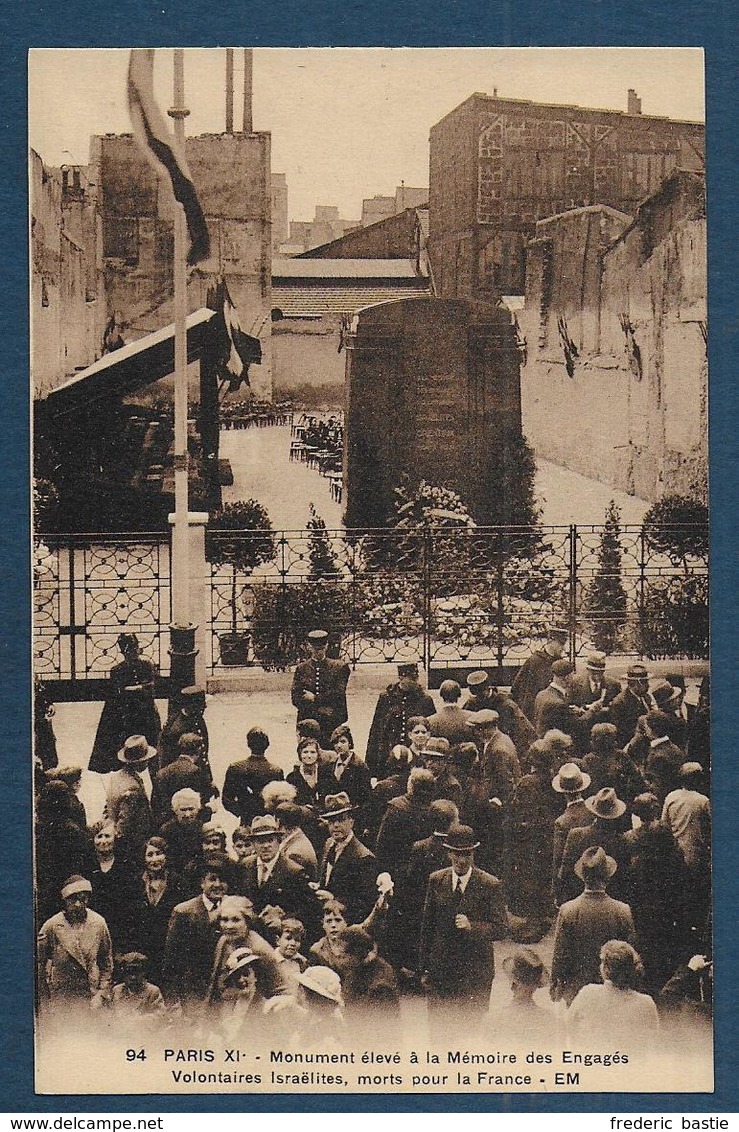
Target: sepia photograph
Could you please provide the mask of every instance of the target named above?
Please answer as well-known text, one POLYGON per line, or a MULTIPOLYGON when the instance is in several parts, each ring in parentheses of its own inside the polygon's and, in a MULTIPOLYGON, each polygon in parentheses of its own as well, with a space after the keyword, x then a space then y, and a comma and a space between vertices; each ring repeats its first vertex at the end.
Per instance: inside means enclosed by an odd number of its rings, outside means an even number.
POLYGON ((709 616, 707 251, 704 56, 700 48, 34 48, 28 56, 33 645, 33 860, 35 1089, 40 1094, 467 1094, 710 1093, 713 1089, 713 942, 709 616))

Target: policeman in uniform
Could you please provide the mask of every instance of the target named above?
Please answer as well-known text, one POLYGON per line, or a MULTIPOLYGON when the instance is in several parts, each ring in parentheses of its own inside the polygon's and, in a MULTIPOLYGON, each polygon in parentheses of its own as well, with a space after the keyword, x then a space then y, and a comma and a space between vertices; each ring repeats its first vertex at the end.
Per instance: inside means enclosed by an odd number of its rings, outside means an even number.
POLYGON ((321 747, 330 748, 330 737, 335 728, 348 720, 346 689, 350 673, 349 665, 344 661, 327 658, 328 634, 325 630, 313 630, 306 635, 311 655, 309 660, 299 663, 295 670, 291 696, 292 704, 297 708, 297 722, 309 718, 318 720, 321 730, 321 747))

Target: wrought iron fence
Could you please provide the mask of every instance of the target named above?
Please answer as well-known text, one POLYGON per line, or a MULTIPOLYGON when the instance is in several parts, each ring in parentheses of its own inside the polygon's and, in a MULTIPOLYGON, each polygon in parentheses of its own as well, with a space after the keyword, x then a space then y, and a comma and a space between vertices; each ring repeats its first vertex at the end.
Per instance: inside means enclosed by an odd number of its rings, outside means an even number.
POLYGON ((34 553, 34 671, 42 680, 92 681, 106 677, 111 667, 120 659, 116 640, 121 631, 136 632, 144 655, 155 662, 164 676, 169 670, 168 642, 171 613, 169 540, 165 534, 138 534, 130 535, 46 536, 34 553))
MULTIPOLYGON (((273 556, 250 572, 233 564, 258 559, 257 544, 264 548, 264 532, 209 532, 211 622, 206 656, 211 673, 237 663, 281 670, 298 661, 306 632, 320 624, 332 631, 332 648, 355 664, 416 661, 428 667, 470 665, 509 668, 520 665, 554 619, 570 625, 572 659, 596 646, 625 656, 706 658, 708 647, 708 551, 669 556, 643 527, 621 527, 615 560, 603 561, 603 526, 566 527, 340 531, 312 530, 272 532, 273 556)), ((41 679, 82 683, 104 679, 118 658, 117 637, 122 630, 137 632, 143 653, 168 675, 171 610, 170 551, 167 535, 50 536, 36 552, 34 568, 35 671, 41 679)), ((705 528, 695 528, 690 545, 707 544, 705 528)))
MULTIPOLYGON (((423 530, 275 531, 275 557, 248 574, 221 560, 211 571, 212 629, 219 644, 213 648, 212 669, 234 662, 283 669, 298 660, 305 633, 319 624, 330 629, 334 647, 355 664, 413 660, 428 666, 474 664, 504 667, 520 665, 553 619, 569 624, 573 659, 595 646, 624 655, 659 657, 706 657, 708 644, 708 552, 673 558, 658 550, 643 527, 621 527, 617 548, 618 563, 603 559, 603 526, 423 530)), ((228 532, 208 536, 215 541, 258 539, 258 534, 228 532)), ((696 527, 697 542, 708 541, 705 529, 696 527)))

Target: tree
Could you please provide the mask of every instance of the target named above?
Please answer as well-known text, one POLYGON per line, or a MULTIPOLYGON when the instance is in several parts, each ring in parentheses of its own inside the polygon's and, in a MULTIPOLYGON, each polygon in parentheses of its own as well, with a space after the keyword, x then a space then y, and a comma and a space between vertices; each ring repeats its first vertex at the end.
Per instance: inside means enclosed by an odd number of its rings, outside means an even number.
POLYGON ((605 512, 605 519, 598 552, 598 565, 595 575, 586 592, 584 602, 584 610, 589 616, 591 637, 598 648, 609 654, 615 651, 626 623, 627 598, 622 579, 622 560, 620 511, 612 499, 605 512))
POLYGON ((666 555, 674 565, 682 565, 685 573, 689 573, 688 558, 707 558, 709 545, 708 528, 708 509, 705 504, 686 496, 672 494, 665 496, 651 507, 644 518, 644 538, 650 549, 666 555))
POLYGON ((206 557, 213 565, 231 565, 231 571, 229 604, 231 619, 231 634, 237 634, 239 601, 237 574, 249 576, 257 566, 274 559, 276 551, 274 535, 268 513, 258 501, 252 499, 224 505, 223 509, 214 513, 209 524, 206 541, 206 557))

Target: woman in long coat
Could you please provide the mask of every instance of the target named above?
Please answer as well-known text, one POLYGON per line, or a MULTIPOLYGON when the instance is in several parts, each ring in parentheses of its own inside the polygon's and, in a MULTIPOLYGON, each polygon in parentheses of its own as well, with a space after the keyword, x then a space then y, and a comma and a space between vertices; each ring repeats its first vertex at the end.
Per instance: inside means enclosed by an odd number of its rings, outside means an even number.
POLYGON ((117 754, 130 735, 144 735, 149 745, 156 748, 161 732, 161 722, 154 699, 154 690, 157 671, 154 664, 140 656, 138 639, 134 633, 120 633, 117 643, 124 659, 112 668, 109 675, 109 694, 101 715, 89 763, 89 770, 106 773, 119 769, 117 754))

